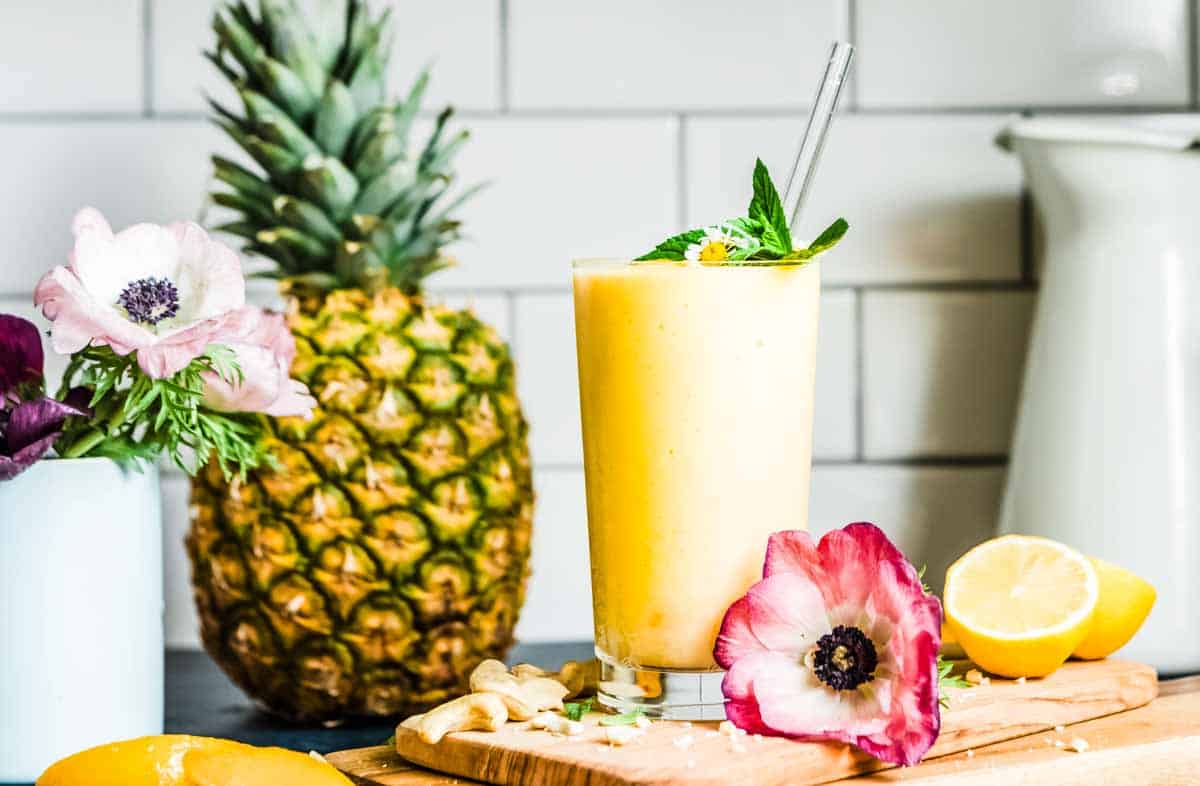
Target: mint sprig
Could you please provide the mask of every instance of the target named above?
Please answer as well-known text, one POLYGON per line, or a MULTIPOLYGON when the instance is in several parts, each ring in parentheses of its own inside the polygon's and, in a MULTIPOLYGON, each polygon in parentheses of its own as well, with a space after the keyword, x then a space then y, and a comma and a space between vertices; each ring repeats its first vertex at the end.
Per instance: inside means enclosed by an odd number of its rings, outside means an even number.
POLYGON ((591 710, 593 703, 593 698, 588 698, 580 702, 568 702, 564 704, 564 714, 569 720, 576 721, 580 721, 591 710))
POLYGON ((752 180, 752 197, 747 210, 747 216, 731 219, 712 226, 693 229, 675 235, 663 241, 650 251, 638 257, 634 261, 695 261, 713 264, 756 266, 802 264, 836 245, 847 232, 850 224, 843 218, 837 219, 806 247, 794 248, 787 216, 779 193, 761 159, 756 159, 752 180), (702 255, 708 247, 716 245, 717 258, 702 255))
POLYGON ((646 717, 643 709, 636 709, 631 711, 615 715, 606 716, 600 719, 599 725, 604 726, 619 726, 634 725, 640 717, 646 717))

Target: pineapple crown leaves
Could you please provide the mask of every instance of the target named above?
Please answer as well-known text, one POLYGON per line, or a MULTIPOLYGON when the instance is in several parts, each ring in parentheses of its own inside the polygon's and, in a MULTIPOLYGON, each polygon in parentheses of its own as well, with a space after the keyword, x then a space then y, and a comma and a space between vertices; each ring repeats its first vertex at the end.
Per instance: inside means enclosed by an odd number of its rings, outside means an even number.
POLYGON ((385 72, 391 49, 390 8, 373 17, 364 0, 347 0, 341 16, 319 11, 311 25, 298 10, 295 0, 258 0, 257 14, 245 0, 220 4, 213 17, 216 47, 205 55, 235 87, 242 105, 239 112, 209 98, 214 121, 251 157, 260 172, 218 155, 212 159, 219 188, 212 201, 241 215, 216 228, 245 238, 247 250, 274 260, 277 269, 266 275, 295 279, 322 287, 346 286, 373 289, 391 284, 415 291, 426 276, 451 264, 440 249, 460 237, 460 225, 452 214, 478 187, 450 196, 454 177, 452 160, 469 136, 467 131, 450 132, 451 108, 440 112, 427 139, 415 153, 409 139, 430 75, 424 70, 404 98, 391 104, 386 99, 385 72))

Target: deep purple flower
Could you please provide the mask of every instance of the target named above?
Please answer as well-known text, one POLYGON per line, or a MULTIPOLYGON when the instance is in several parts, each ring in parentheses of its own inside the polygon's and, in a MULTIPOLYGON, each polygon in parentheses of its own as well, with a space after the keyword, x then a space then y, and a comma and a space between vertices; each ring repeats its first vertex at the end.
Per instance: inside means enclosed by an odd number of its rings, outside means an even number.
POLYGON ((37 328, 33 323, 18 316, 7 314, 0 314, 0 399, 6 398, 20 385, 32 382, 41 382, 43 375, 43 364, 44 358, 41 337, 37 328))
POLYGON ((68 416, 83 416, 88 414, 86 410, 48 397, 20 402, 11 411, 4 413, 7 421, 0 424, 0 481, 9 480, 28 468, 48 452, 61 433, 62 426, 68 416))

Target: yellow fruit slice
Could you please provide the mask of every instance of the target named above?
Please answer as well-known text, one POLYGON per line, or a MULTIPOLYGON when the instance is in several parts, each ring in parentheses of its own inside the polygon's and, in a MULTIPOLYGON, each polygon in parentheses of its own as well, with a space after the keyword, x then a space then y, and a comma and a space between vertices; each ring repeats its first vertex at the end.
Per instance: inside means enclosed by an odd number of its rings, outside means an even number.
POLYGON ((1088 634, 1072 653, 1076 658, 1095 659, 1107 657, 1121 648, 1136 634, 1148 616, 1156 599, 1156 590, 1151 584, 1130 571, 1096 558, 1090 558, 1099 578, 1099 598, 1091 628, 1088 634))
POLYGON ((945 584, 945 612, 948 625, 969 658, 978 666, 996 675, 1011 677, 1042 677, 1058 668, 1087 636, 1099 597, 1099 577, 1087 557, 1060 543, 1039 537, 1008 535, 984 542, 970 550, 948 569, 945 584))
POLYGON ((180 786, 282 786, 289 784, 308 786, 351 786, 351 782, 335 768, 323 760, 304 754, 280 748, 250 748, 244 752, 224 750, 198 749, 188 751, 183 760, 186 779, 180 786))
POLYGON ((300 784, 307 786, 351 786, 351 782, 330 764, 301 753, 275 748, 260 748, 228 740, 184 735, 156 735, 95 747, 67 757, 48 768, 38 780, 36 786, 270 786, 300 784))

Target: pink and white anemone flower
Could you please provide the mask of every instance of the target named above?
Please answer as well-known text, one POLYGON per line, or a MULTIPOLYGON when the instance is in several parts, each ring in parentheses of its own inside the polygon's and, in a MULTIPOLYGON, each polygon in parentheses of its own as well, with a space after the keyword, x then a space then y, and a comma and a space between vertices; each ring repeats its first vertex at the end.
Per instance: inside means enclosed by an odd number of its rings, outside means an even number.
POLYGON ((206 372, 203 404, 210 409, 226 412, 257 412, 275 416, 309 416, 317 403, 303 383, 291 378, 289 370, 296 353, 295 341, 282 315, 252 306, 246 306, 234 313, 212 340, 216 344, 222 344, 231 349, 243 375, 240 381, 229 381, 212 372, 206 372))
POLYGON ((718 665, 728 670, 723 682, 727 718, 747 732, 809 740, 835 740, 853 744, 882 761, 903 765, 917 764, 936 739, 940 728, 937 657, 940 641, 941 607, 937 598, 925 592, 919 574, 879 528, 870 523, 854 523, 826 534, 817 544, 806 531, 784 531, 770 536, 762 579, 728 609, 713 652, 718 665))
POLYGON ((203 352, 227 318, 245 303, 245 286, 239 258, 233 250, 213 239, 199 226, 187 221, 167 225, 137 224, 115 234, 100 211, 86 206, 75 216, 72 227, 76 242, 68 265, 56 267, 43 276, 35 289, 34 302, 52 322, 51 341, 57 353, 72 354, 90 346, 106 345, 121 356, 134 352, 141 369, 152 378, 167 378, 182 369, 203 352))

